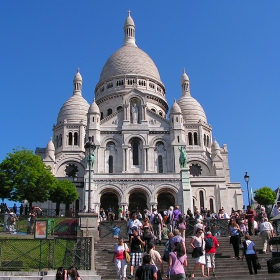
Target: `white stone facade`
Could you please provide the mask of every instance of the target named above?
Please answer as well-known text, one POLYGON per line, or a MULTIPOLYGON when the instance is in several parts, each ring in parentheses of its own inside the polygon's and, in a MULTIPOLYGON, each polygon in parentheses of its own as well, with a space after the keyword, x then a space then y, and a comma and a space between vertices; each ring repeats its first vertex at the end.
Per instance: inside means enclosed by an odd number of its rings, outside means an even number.
POLYGON ((74 93, 63 105, 58 115, 57 122, 53 129, 53 139, 48 144, 46 149, 37 148, 36 153, 42 156, 44 162, 51 167, 54 175, 59 178, 69 178, 75 180, 80 197, 73 207, 80 211, 84 206, 88 207, 88 169, 86 165, 84 145, 89 135, 93 137, 96 147, 91 186, 91 207, 97 211, 101 208, 120 207, 132 210, 149 208, 156 206, 162 211, 172 205, 179 205, 184 212, 189 208, 202 207, 217 211, 223 206, 228 212, 232 208, 241 209, 243 205, 242 191, 239 183, 231 183, 228 162, 228 152, 226 144, 220 147, 216 140, 212 140, 212 128, 207 122, 206 115, 201 105, 190 95, 190 81, 184 70, 181 79, 182 95, 178 102, 174 101, 169 114, 164 85, 161 80, 159 72, 151 58, 135 44, 135 26, 130 14, 124 24, 124 45, 109 58, 103 67, 98 84, 95 89, 95 98, 91 106, 82 96, 82 78, 79 69, 74 79, 74 93), (187 150, 187 168, 181 168, 179 162, 180 150, 181 146, 187 150))

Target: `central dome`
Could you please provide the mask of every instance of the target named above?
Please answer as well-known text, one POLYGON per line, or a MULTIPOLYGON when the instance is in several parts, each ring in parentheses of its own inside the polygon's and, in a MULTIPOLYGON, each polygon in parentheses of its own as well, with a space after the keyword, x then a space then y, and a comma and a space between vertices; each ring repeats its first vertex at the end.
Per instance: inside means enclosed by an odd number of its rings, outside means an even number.
POLYGON ((157 81, 161 82, 160 75, 156 66, 151 58, 145 52, 138 48, 136 44, 126 44, 118 50, 108 59, 103 68, 100 77, 99 83, 107 80, 117 76, 122 76, 131 74, 136 75, 148 77, 156 80, 157 81))

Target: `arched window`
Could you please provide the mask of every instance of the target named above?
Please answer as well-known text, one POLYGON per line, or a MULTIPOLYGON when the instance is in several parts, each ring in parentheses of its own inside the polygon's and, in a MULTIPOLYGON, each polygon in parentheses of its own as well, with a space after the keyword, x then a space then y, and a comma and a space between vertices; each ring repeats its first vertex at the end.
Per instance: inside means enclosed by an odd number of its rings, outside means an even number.
POLYGON ((73 143, 73 139, 72 132, 69 132, 68 137, 68 145, 72 145, 73 143))
POLYGON ((107 116, 111 115, 112 113, 112 109, 110 107, 107 111, 107 116))
POLYGON ((151 111, 155 112, 157 111, 153 108, 152 107, 151 111))
POLYGON ((192 133, 190 131, 188 134, 188 139, 189 145, 193 145, 192 137, 192 133))
POLYGON ((58 149, 59 145, 59 136, 57 134, 56 139, 56 146, 58 149))
POLYGON ((206 135, 204 133, 204 146, 206 146, 206 135))
POLYGON ((78 145, 78 134, 76 131, 74 134, 74 145, 78 145))
POLYGON ((178 135, 177 137, 178 143, 180 143, 180 139, 178 135))
POLYGON ((210 143, 209 142, 209 136, 207 136, 207 146, 208 148, 210 143))
POLYGON ((163 173, 163 162, 162 155, 159 155, 158 158, 158 173, 163 173))
POLYGON ((103 118, 103 112, 101 112, 101 121, 103 118))
POLYGON ((108 161, 109 165, 109 173, 113 173, 113 156, 110 155, 109 158, 109 163, 108 161))
POLYGON ((200 191, 199 193, 200 207, 204 209, 204 196, 203 191, 200 191))
POLYGON ((132 145, 133 162, 133 165, 139 165, 139 152, 138 147, 139 149, 139 144, 137 142, 133 142, 132 145))
POLYGON ((178 122, 178 117, 176 117, 176 122, 178 122))
POLYGON ((92 119, 92 122, 94 122, 94 116, 92 119))
POLYGON ((211 197, 209 201, 210 205, 210 212, 213 213, 214 213, 214 205, 213 200, 211 197))
POLYGON ((194 132, 194 145, 198 145, 198 141, 197 132, 194 132))
POLYGON ((160 110, 159 115, 162 116, 163 116, 163 114, 160 110))
POLYGON ((117 109, 117 111, 122 109, 122 106, 118 106, 117 109))
POLYGON ((59 147, 63 146, 62 145, 62 135, 60 133, 59 142, 59 147))

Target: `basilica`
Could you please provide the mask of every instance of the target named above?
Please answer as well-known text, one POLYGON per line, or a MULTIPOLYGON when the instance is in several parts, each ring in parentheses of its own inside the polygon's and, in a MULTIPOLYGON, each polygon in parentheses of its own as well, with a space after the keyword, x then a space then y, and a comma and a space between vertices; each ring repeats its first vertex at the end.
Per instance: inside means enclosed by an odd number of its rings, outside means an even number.
MULTIPOLYGON (((179 79, 181 86, 181 98, 169 105, 166 98, 166 90, 157 68, 150 56, 136 45, 134 22, 129 12, 124 24, 124 45, 110 56, 101 71, 99 81, 95 88, 93 101, 90 105, 82 96, 82 76, 79 68, 73 80, 73 95, 62 106, 58 114, 57 121, 53 128, 53 136, 45 148, 36 148, 36 154, 40 155, 44 163, 50 166, 55 177, 73 181, 79 194, 79 199, 70 206, 77 211, 91 208, 97 212, 102 208, 127 209, 131 211, 149 209, 156 207, 161 211, 178 204, 184 213, 189 209, 205 207, 215 213, 223 206, 227 212, 233 209, 242 209, 243 199, 240 183, 231 183, 228 161, 228 149, 226 144, 220 146, 212 136, 212 127, 208 124, 206 115, 200 103, 191 95, 190 80, 184 69, 179 79), (94 155, 94 164, 90 167, 84 145, 91 136, 95 146, 94 155), (184 151, 186 155, 186 162, 182 165, 179 160, 184 151)), ((51 201, 41 204, 45 207, 56 208, 51 201)))

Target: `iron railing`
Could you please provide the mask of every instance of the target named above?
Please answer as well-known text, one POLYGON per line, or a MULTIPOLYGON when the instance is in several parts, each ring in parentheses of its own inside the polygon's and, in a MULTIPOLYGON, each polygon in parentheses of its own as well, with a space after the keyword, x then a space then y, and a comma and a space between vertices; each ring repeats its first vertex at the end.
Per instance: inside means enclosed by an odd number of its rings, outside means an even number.
POLYGON ((59 238, 51 239, 22 239, 16 238, 14 239, 0 238, 0 270, 36 270, 40 271, 46 269, 56 269, 59 267, 68 267, 72 265, 81 270, 91 270, 92 237, 85 237, 79 238, 73 239, 63 239, 59 238))

